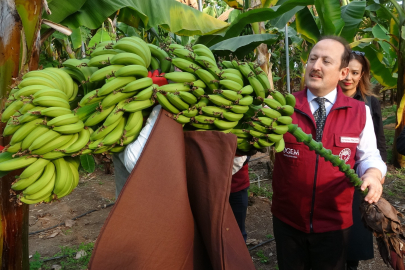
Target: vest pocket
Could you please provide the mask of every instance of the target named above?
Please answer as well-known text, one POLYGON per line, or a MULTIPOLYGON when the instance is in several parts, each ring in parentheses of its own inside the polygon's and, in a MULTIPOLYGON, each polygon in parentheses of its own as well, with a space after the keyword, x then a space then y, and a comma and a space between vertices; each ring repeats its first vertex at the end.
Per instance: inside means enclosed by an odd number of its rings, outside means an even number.
POLYGON ((332 151, 334 155, 338 155, 340 159, 345 160, 347 164, 354 165, 354 159, 356 152, 357 145, 359 144, 359 139, 360 141, 358 134, 349 133, 345 133, 343 134, 335 134, 334 139, 334 146, 332 150, 332 151))

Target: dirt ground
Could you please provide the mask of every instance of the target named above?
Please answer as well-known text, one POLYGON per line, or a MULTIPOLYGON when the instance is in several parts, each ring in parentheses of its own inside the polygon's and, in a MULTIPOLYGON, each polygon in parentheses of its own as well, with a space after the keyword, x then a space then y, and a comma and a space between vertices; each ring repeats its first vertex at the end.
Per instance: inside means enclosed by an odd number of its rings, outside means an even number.
MULTIPOLYGON (((93 242, 95 241, 112 207, 105 207, 115 201, 115 187, 113 175, 106 175, 99 167, 93 174, 87 174, 82 172, 79 187, 70 195, 49 205, 40 205, 30 207, 30 233, 53 226, 87 212, 96 209, 96 211, 77 219, 71 227, 62 226, 43 232, 29 235, 29 250, 31 255, 38 251, 42 257, 51 257, 60 251, 61 247, 72 247, 93 242)), ((271 201, 266 197, 250 196, 246 222, 246 228, 248 235, 248 249, 259 243, 273 238, 272 217, 270 210, 271 201)), ((405 197, 396 191, 405 191, 405 180, 401 179, 401 175, 390 166, 390 176, 386 185, 386 191, 383 196, 405 213, 405 197)), ((250 251, 256 270, 277 269, 275 242, 273 241, 250 251)), ((271 186, 269 171, 269 159, 267 155, 260 153, 253 157, 250 163, 251 173, 262 179, 261 185, 271 186)), ((375 246, 375 259, 361 262, 359 269, 363 270, 367 269, 376 270, 389 269, 383 262, 375 246)))

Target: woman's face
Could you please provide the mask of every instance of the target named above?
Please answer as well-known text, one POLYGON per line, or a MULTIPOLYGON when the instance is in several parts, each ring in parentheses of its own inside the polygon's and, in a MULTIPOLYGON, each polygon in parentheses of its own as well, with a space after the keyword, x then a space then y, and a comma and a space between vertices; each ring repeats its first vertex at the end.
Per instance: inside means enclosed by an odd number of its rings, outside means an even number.
POLYGON ((355 91, 362 76, 362 65, 358 60, 354 59, 351 59, 348 66, 349 68, 349 72, 347 76, 344 80, 340 81, 339 84, 343 91, 344 92, 351 92, 353 95, 355 91))

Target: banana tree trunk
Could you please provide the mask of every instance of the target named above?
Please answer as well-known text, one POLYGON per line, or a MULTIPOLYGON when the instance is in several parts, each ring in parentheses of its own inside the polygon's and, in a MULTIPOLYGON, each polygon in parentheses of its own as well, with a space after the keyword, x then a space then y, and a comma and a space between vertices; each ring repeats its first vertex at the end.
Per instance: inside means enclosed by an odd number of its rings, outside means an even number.
MULTIPOLYGON (((31 69, 37 69, 39 58, 39 33, 41 21, 42 8, 43 0, 32 0, 28 1, 20 0, 4 0, 0 2, 0 19, 1 23, 0 34, 0 110, 3 110, 7 94, 10 90, 17 83, 21 73, 31 69)), ((29 269, 28 230, 29 206, 17 204, 11 190, 11 185, 16 180, 15 176, 20 174, 21 170, 11 172, 0 180, 0 252, 1 270, 22 270, 29 269)), ((1 137, 0 145, 5 145, 9 143, 10 139, 1 137)), ((0 134, 2 134, 5 124, 1 122, 0 127, 0 134)))
MULTIPOLYGON (((404 95, 405 81, 405 42, 403 38, 401 38, 403 33, 402 32, 399 39, 398 68, 398 77, 397 86, 396 101, 399 110, 399 107, 401 100, 404 95)), ((402 120, 398 127, 396 128, 395 133, 393 149, 393 161, 395 167, 405 167, 405 156, 399 154, 396 149, 396 141, 401 132, 405 126, 405 119, 403 114, 402 120)), ((391 93, 393 94, 393 90, 391 93)))

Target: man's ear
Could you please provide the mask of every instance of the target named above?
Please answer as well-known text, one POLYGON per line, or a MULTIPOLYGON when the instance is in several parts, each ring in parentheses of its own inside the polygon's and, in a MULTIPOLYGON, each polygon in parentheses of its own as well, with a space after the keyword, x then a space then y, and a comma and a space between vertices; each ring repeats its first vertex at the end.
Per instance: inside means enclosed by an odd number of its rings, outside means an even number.
POLYGON ((347 67, 343 68, 340 70, 340 72, 339 81, 345 79, 347 76, 349 72, 349 68, 347 67))

